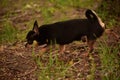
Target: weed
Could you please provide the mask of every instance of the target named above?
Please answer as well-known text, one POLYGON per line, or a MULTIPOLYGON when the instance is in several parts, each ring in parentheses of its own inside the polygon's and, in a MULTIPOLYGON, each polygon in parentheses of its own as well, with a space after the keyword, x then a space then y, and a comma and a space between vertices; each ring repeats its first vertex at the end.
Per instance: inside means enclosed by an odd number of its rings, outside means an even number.
POLYGON ((39 70, 40 71, 37 71, 38 80, 58 80, 60 78, 64 77, 66 73, 68 68, 68 64, 66 64, 62 61, 59 61, 57 56, 56 54, 53 58, 53 55, 51 51, 50 54, 46 55, 44 55, 48 53, 46 53, 40 57, 36 57, 35 60, 38 66, 39 70), (45 58, 44 59, 44 60, 41 59, 45 58))
POLYGON ((35 73, 38 73, 36 75, 38 76, 38 80, 56 80, 62 77, 64 77, 68 69, 68 64, 66 64, 62 61, 59 61, 58 56, 56 55, 53 56, 52 50, 52 46, 50 46, 50 53, 45 53, 41 55, 41 52, 40 54, 39 52, 40 56, 37 56, 36 58, 35 53, 35 40, 33 43, 33 47, 32 54, 33 58, 35 61, 37 65, 39 70, 35 73))
POLYGON ((67 1, 63 0, 49 0, 50 2, 55 4, 57 8, 58 7, 72 7, 76 8, 83 7, 89 7, 89 8, 94 4, 94 0, 88 0, 84 1, 80 0, 65 0, 67 1))
POLYGON ((87 80, 95 80, 95 76, 96 64, 95 64, 93 56, 92 57, 91 53, 89 59, 91 60, 91 64, 90 75, 87 76, 87 80))
POLYGON ((3 29, 0 36, 0 43, 6 42, 10 43, 8 42, 14 42, 16 40, 17 36, 17 31, 12 25, 10 22, 11 21, 5 21, 3 24, 3 29))
POLYGON ((0 3, 2 7, 6 7, 8 5, 9 1, 5 0, 1 0, 0 3))
POLYGON ((102 67, 101 72, 102 80, 119 80, 120 78, 119 74, 120 72, 119 68, 120 68, 119 64, 120 64, 119 60, 120 60, 117 54, 119 53, 120 45, 119 47, 115 47, 115 48, 112 46, 108 46, 106 42, 104 40, 104 43, 100 44, 101 48, 100 52, 99 56, 100 54, 101 64, 101 69, 102 67))
MULTIPOLYGON (((104 21, 105 21, 107 29, 108 28, 113 28, 114 25, 118 24, 119 26, 119 23, 118 23, 116 18, 119 18, 115 16, 118 16, 114 14, 116 13, 110 9, 110 5, 112 4, 108 4, 108 2, 107 1, 103 1, 101 4, 101 7, 98 8, 98 13, 101 13, 99 14, 100 16, 103 20, 104 21), (114 12, 114 13, 113 14, 113 12, 114 12)), ((116 8, 114 9, 117 10, 119 12, 116 8)), ((111 1, 110 0, 110 2, 111 2, 111 1)))
POLYGON ((55 10, 53 7, 49 8, 44 7, 42 8, 41 9, 42 15, 45 20, 44 24, 45 23, 49 23, 50 22, 52 17, 55 10))

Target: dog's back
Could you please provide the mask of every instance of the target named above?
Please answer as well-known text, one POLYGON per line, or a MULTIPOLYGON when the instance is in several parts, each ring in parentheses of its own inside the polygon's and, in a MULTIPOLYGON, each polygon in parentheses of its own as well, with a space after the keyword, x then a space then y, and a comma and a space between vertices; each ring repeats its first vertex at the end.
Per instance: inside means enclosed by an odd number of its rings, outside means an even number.
MULTIPOLYGON (((34 25, 32 32, 33 33, 35 34, 31 35, 31 36, 35 38, 33 39, 35 40, 40 44, 44 44, 57 43, 61 45, 67 44, 73 42, 71 41, 80 40, 82 36, 88 36, 86 37, 90 40, 94 40, 99 37, 101 36, 104 31, 103 24, 102 26, 102 22, 99 18, 94 11, 88 9, 86 12, 86 17, 88 18, 84 19, 75 19, 61 22, 57 22, 52 24, 43 25, 39 27, 39 28, 38 30, 37 20, 34 24, 34 25), (35 30, 34 28, 35 27, 35 30)), ((32 40, 31 39, 33 40, 32 38, 30 39, 31 38, 26 39, 28 40, 32 40)), ((29 36, 27 37, 30 37, 30 34, 29 36)))
POLYGON ((60 22, 54 23, 52 24, 44 25, 39 28, 39 33, 40 31, 42 36, 43 34, 48 41, 48 45, 51 41, 54 42, 55 42, 59 44, 67 44, 71 42, 76 40, 80 40, 82 36, 88 36, 86 37, 90 40, 93 40, 101 36, 104 31, 103 25, 100 24, 99 18, 93 11, 89 10, 86 11, 86 17, 88 18, 84 19, 76 19, 60 22))
POLYGON ((48 39, 48 43, 50 43, 52 39, 53 43, 54 41, 58 43, 59 44, 67 44, 75 40, 80 40, 82 36, 86 35, 86 33, 87 35, 89 31, 88 31, 90 26, 88 25, 91 25, 89 21, 86 19, 80 20, 82 19, 76 19, 67 21, 62 22, 58 22, 53 24, 44 25, 39 28, 39 33, 40 31, 41 35, 45 35, 43 36, 48 39))

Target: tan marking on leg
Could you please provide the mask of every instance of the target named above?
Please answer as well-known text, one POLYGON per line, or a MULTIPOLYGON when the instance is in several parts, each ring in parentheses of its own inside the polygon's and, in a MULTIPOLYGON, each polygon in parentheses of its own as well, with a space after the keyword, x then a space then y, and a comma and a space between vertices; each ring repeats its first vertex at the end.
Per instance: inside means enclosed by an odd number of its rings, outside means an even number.
POLYGON ((90 54, 94 49, 93 44, 94 46, 95 40, 88 40, 87 42, 89 49, 90 54))
POLYGON ((49 49, 49 47, 43 47, 45 48, 41 48, 40 51, 42 53, 44 53, 48 51, 49 49))
POLYGON ((65 50, 65 45, 60 45, 60 53, 63 53, 65 50))

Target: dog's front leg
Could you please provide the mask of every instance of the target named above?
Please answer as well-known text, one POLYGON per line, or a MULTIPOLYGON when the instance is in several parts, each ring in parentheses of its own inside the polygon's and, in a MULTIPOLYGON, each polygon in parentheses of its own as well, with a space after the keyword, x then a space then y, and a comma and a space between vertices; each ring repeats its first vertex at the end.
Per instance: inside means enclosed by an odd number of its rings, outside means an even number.
POLYGON ((44 53, 48 51, 49 49, 48 45, 47 47, 41 48, 40 51, 42 53, 44 53))
POLYGON ((43 53, 47 52, 50 48, 50 46, 46 44, 39 47, 41 48, 40 51, 42 53, 43 53))
POLYGON ((93 47, 96 40, 88 40, 87 42, 89 49, 90 54, 94 49, 94 47, 93 47))

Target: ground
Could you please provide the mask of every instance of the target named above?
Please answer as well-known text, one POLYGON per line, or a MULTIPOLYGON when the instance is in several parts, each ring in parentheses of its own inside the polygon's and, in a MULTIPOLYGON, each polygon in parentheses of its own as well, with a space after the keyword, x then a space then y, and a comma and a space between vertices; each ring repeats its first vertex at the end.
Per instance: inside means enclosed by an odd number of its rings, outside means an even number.
MULTIPOLYGON (((53 50, 51 54, 50 52, 44 53, 40 53, 40 49, 39 47, 33 48, 25 48, 25 41, 21 41, 21 40, 19 41, 15 41, 14 43, 10 44, 1 44, 0 47, 0 80, 38 80, 38 76, 35 74, 40 71, 41 71, 41 69, 38 65, 35 59, 36 59, 40 58, 41 62, 47 64, 50 57, 49 55, 52 54, 52 58, 55 58, 53 57, 57 56, 59 61, 62 62, 64 62, 64 64, 68 64, 71 66, 67 69, 66 73, 67 75, 60 77, 59 76, 57 80, 89 80, 90 77, 91 79, 91 74, 93 70, 94 70, 94 77, 95 80, 101 80, 101 71, 100 73, 101 67, 101 61, 99 55, 99 48, 98 41, 95 46, 95 51, 92 52, 94 53, 89 53, 88 54, 86 45, 83 44, 85 43, 79 42, 74 42, 67 45, 66 46, 66 51, 62 54, 57 53, 58 49, 53 50), (95 71, 94 68, 95 68, 96 68, 95 71)), ((28 28, 24 22, 26 22, 30 20, 35 18, 36 17, 39 21, 43 20, 39 18, 42 18, 39 11, 33 11, 32 13, 31 9, 26 12, 22 12, 21 10, 17 10, 12 13, 15 14, 17 13, 18 15, 17 17, 11 16, 8 18, 13 22, 12 24, 21 31, 23 31, 28 28), (35 14, 34 15, 34 16, 31 15, 35 14)), ((71 9, 69 13, 69 11, 63 12, 68 16, 72 16, 68 18, 70 18, 83 17, 79 15, 84 13, 84 9, 75 9, 77 10, 71 9)), ((119 45, 119 43, 118 39, 114 38, 114 36, 109 34, 106 35, 108 36, 106 41, 108 45, 119 45)), ((116 34, 120 35, 119 29, 120 30, 119 26, 116 25, 113 29, 116 34)), ((53 19, 56 19, 57 16, 59 16, 59 12, 56 12, 53 19)), ((1 19, 3 19, 4 10, 3 10, 0 15, 1 15, 1 19)), ((52 78, 51 76, 50 80, 55 80, 52 75, 52 78)), ((103 38, 99 39, 99 42, 103 40, 101 39, 103 38)), ((0 30, 2 30, 2 27, 0 27, 0 30)), ((117 55, 120 56, 120 53, 117 55)), ((30 7, 29 5, 26 6, 30 7)), ((41 21, 40 23, 42 23, 41 21)), ((54 67, 53 68, 54 70, 54 67)))
MULTIPOLYGON (((37 80, 36 72, 39 71, 39 67, 38 67, 34 58, 32 55, 32 47, 31 49, 27 48, 24 47, 24 43, 22 42, 17 42, 16 44, 12 45, 5 45, 1 46, 0 58, 0 67, 1 65, 0 74, 0 79, 3 80, 37 80)), ((97 52, 97 48, 93 53, 89 53, 89 54, 90 55, 86 56, 88 54, 87 50, 82 46, 85 46, 81 43, 77 44, 74 42, 66 46, 66 52, 63 54, 56 53, 57 50, 54 50, 52 54, 52 56, 53 58, 56 54, 59 60, 60 61, 64 61, 62 62, 71 64, 70 68, 67 70, 70 70, 66 73, 72 74, 72 76, 68 75, 61 78, 60 80, 86 80, 89 76, 91 73, 91 66, 92 61, 94 63, 96 68, 98 68, 95 71, 95 80, 101 80, 100 74, 101 60, 100 62, 99 52, 97 52)), ((47 63, 49 56, 47 56, 51 53, 45 53, 41 55, 40 52, 39 47, 38 47, 34 50, 36 54, 34 55, 41 58, 41 61, 46 62, 47 63), (44 54, 44 57, 40 57, 43 56, 44 54)), ((116 43, 115 41, 114 43, 116 43)))
MULTIPOLYGON (((35 73, 37 70, 38 69, 36 64, 33 58, 31 53, 32 51, 33 50, 24 48, 22 43, 17 43, 16 45, 12 46, 3 46, 2 45, 3 49, 2 53, 0 53, 0 58, 1 56, 0 60, 1 70, 0 74, 1 80, 19 80, 17 79, 24 80, 35 80, 37 79, 35 73)), ((66 63, 71 62, 69 61, 73 60, 71 68, 75 68, 74 75, 75 76, 72 76, 72 80, 73 79, 79 78, 79 74, 77 73, 81 73, 83 78, 83 80, 87 77, 88 74, 89 76, 90 70, 89 72, 90 66, 89 62, 92 60, 87 56, 85 58, 85 54, 87 54, 87 52, 83 50, 82 49, 80 46, 73 43, 67 46, 67 50, 71 51, 69 52, 67 52, 63 54, 58 55, 60 61, 64 61, 66 63), (81 59, 81 61, 78 60, 81 59), (74 51, 75 50, 77 51, 74 51)), ((95 59, 94 59, 96 63, 96 66, 100 67, 100 63, 99 56, 97 55, 98 53, 97 52, 93 54, 90 55, 93 55, 95 59)), ((100 78, 99 75, 99 70, 97 70, 96 78, 100 78)), ((67 78, 66 76, 66 80, 70 78, 71 78, 69 75, 67 78)), ((44 58, 44 62, 46 59, 47 58, 44 58)), ((55 54, 56 53, 52 54, 55 55, 55 54)), ((57 54, 59 54, 58 52, 57 54)), ((46 57, 48 57, 47 55, 46 57)), ((63 78, 62 80, 64 80, 63 78)))

